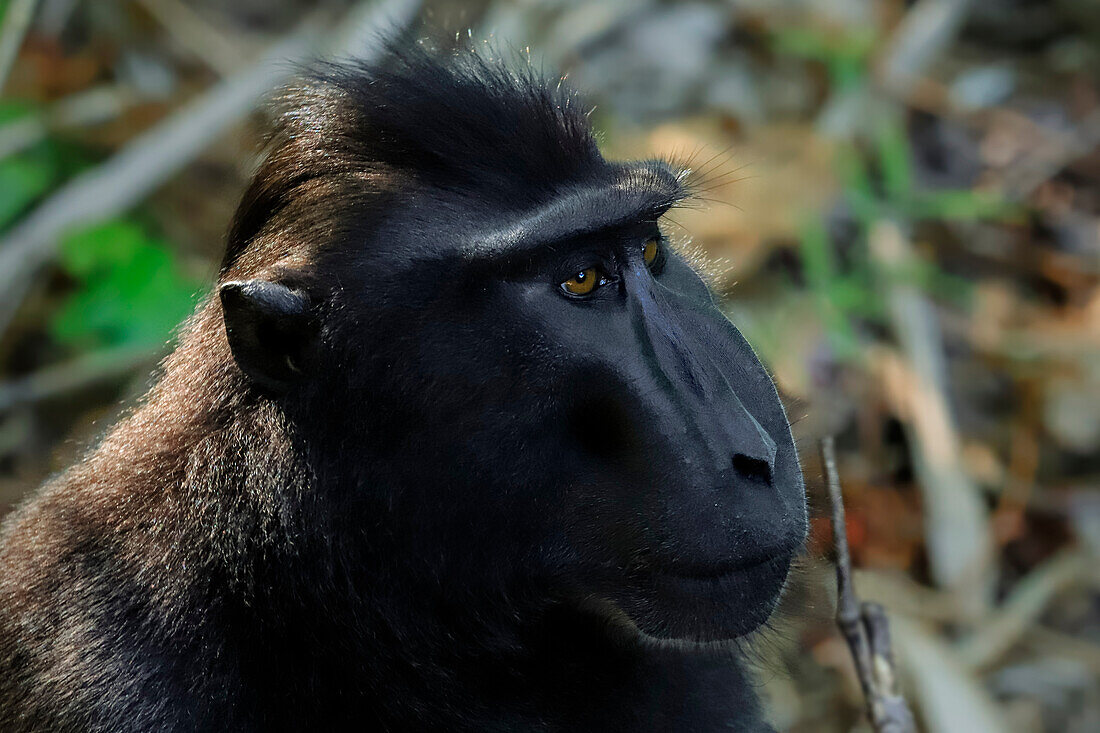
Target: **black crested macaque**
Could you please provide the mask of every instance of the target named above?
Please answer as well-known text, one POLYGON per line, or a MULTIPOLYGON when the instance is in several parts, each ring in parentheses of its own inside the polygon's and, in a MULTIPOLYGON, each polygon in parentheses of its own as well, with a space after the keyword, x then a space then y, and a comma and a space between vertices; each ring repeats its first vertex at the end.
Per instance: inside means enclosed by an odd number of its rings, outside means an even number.
POLYGON ((769 375, 688 262, 667 243, 661 216, 691 193, 683 174, 664 162, 610 162, 601 157, 578 100, 558 85, 465 52, 452 56, 392 50, 380 64, 323 64, 280 97, 284 109, 232 225, 216 292, 188 321, 150 394, 96 448, 7 519, 0 554, 0 731, 680 731, 769 730, 734 643, 769 619, 806 531, 804 486, 787 419, 769 375))

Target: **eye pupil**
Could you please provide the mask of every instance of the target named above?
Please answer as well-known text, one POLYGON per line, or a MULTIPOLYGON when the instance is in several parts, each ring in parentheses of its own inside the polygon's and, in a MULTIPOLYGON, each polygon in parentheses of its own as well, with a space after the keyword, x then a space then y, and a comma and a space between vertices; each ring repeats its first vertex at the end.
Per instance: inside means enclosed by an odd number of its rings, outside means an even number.
POLYGON ((578 296, 583 296, 592 293, 599 284, 598 272, 593 266, 579 272, 569 279, 560 284, 561 289, 569 295, 578 296))

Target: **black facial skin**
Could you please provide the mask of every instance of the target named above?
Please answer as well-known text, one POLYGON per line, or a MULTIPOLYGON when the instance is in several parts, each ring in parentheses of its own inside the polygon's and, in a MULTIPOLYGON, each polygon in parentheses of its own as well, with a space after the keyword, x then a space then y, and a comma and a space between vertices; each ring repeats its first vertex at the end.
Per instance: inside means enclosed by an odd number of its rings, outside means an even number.
POLYGON ((287 110, 234 223, 216 297, 199 307, 144 406, 7 523, 0 555, 0 730, 476 730, 647 731, 768 730, 732 643, 768 619, 807 531, 803 484, 789 425, 770 377, 700 279, 662 233, 662 216, 689 194, 679 174, 663 162, 609 163, 599 155, 576 100, 551 85, 468 56, 442 61, 421 52, 392 53, 379 67, 329 66, 286 95, 287 110), (593 267, 601 284, 583 297, 567 293, 561 283, 593 267), (647 265, 642 251, 656 239, 659 254, 647 265))

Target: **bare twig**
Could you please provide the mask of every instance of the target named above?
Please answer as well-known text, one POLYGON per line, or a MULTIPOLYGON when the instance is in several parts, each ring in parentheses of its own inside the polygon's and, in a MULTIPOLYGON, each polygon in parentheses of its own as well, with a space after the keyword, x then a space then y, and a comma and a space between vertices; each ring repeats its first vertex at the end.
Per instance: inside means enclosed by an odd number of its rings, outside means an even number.
MULTIPOLYGON (((166 121, 140 135, 102 165, 71 180, 9 232, 0 245, 0 334, 4 331, 30 287, 33 274, 55 255, 58 237, 72 227, 97 222, 116 215, 134 205, 199 154, 220 133, 252 109, 256 100, 288 78, 294 71, 293 62, 315 50, 316 31, 309 22, 272 48, 257 64, 224 81, 166 121)), ((410 20, 419 4, 418 0, 385 0, 380 3, 366 3, 370 10, 365 19, 375 34, 389 22, 399 28, 410 20)), ((364 7, 356 6, 336 30, 336 52, 370 54, 376 48, 363 42, 364 7)))
POLYGON ((122 347, 86 354, 69 361, 47 367, 37 372, 0 384, 0 415, 20 406, 46 399, 78 392, 91 386, 120 380, 141 369, 147 368, 156 362, 165 350, 163 346, 153 347, 122 347))
POLYGON ((942 638, 938 631, 897 614, 892 620, 894 639, 914 694, 914 700, 920 707, 923 727, 930 733, 1001 733, 1010 729, 994 701, 981 683, 959 661, 953 650, 942 638))
POLYGON ((0 246, 0 333, 5 329, 29 288, 32 275, 55 254, 59 235, 77 225, 94 223, 118 214, 133 205, 190 161, 229 125, 251 109, 256 99, 273 87, 291 72, 284 61, 307 53, 314 31, 306 27, 283 41, 256 66, 222 83, 172 117, 140 135, 103 164, 69 181, 11 230, 0 246))
POLYGON ((0 90, 4 86, 22 44, 24 36, 32 21, 37 4, 37 0, 12 0, 4 17, 0 29, 0 90))
MULTIPOLYGON (((925 75, 929 66, 956 36, 966 19, 974 0, 920 0, 909 10, 893 35, 879 64, 878 76, 883 92, 912 106, 924 107, 935 98, 934 111, 942 114, 950 111, 951 100, 943 86, 925 75)), ((1008 200, 1018 201, 1032 194, 1036 188, 1071 162, 1087 154, 1100 144, 1100 111, 1094 111, 1078 122, 1073 132, 1065 133, 1051 129, 1011 109, 998 109, 998 115, 1010 115, 1040 133, 1043 139, 1002 173, 1000 188, 1008 200)))
POLYGON ((879 604, 860 601, 853 586, 851 562, 846 531, 844 504, 836 465, 834 441, 830 436, 821 441, 821 451, 832 507, 832 521, 836 551, 836 564, 838 592, 836 621, 852 653, 866 702, 868 717, 876 733, 916 733, 915 722, 907 703, 898 688, 895 664, 891 648, 888 622, 884 609, 879 604))
POLYGON ((1038 656, 1059 656, 1076 660, 1088 666, 1100 680, 1100 644, 1065 631, 1057 630, 1037 624, 1029 628, 1020 640, 1030 651, 1038 656))
POLYGON ((137 101, 136 95, 129 88, 118 85, 103 85, 79 92, 55 102, 41 113, 25 115, 0 127, 0 159, 19 153, 41 141, 52 131, 96 124, 113 118, 137 101))
POLYGON ((928 621, 956 623, 965 618, 954 595, 949 592, 920 584, 908 574, 900 571, 888 571, 880 569, 854 569, 853 579, 861 589, 861 596, 869 600, 888 603, 892 611, 928 621))
POLYGON ((1100 144, 1100 110, 1094 110, 1076 124, 1071 133, 1056 133, 1044 128, 1045 137, 1042 143, 1033 147, 1003 172, 1001 187, 1009 201, 1026 199, 1042 184, 1060 172, 1063 168, 1079 158, 1086 156, 1100 144))
POLYGON ((909 238, 899 222, 887 219, 875 223, 868 237, 872 259, 883 274, 892 329, 905 357, 899 366, 907 381, 897 398, 914 449, 913 455, 924 503, 925 531, 932 574, 937 584, 954 590, 971 616, 977 617, 987 609, 990 586, 986 570, 991 557, 992 543, 988 518, 979 490, 966 472, 959 449, 960 442, 948 398, 943 340, 934 307, 913 283, 900 280, 897 275, 911 267, 915 259, 909 238))
MULTIPOLYGON (((7 457, 25 441, 33 428, 31 414, 25 410, 17 410, 0 418, 0 457, 7 457)), ((4 503, 4 497, 0 491, 0 504, 4 503)))
POLYGON ((1083 552, 1068 549, 1035 569, 1016 586, 1005 601, 990 618, 982 622, 976 630, 962 640, 958 647, 959 660, 968 667, 979 668, 992 664, 1006 652, 1029 630, 1053 598, 1068 587, 1083 580, 1086 574, 1087 562, 1083 552))
POLYGON ((249 57, 247 50, 241 43, 204 19, 195 9, 179 0, 137 0, 152 15, 189 54, 222 76, 228 76, 244 66, 249 57))
POLYGON ((919 0, 907 13, 895 32, 880 65, 879 74, 882 85, 889 91, 904 99, 926 69, 955 36, 965 20, 972 0, 919 0))

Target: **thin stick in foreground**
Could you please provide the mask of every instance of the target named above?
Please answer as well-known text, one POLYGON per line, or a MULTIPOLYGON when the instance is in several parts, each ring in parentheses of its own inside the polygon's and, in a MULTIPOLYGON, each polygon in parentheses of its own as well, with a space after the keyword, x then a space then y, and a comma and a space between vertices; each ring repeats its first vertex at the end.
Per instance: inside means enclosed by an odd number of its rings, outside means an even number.
POLYGON ((868 717, 876 733, 915 733, 916 728, 913 716, 906 701, 898 690, 896 668, 891 649, 888 622, 884 609, 878 604, 860 601, 854 589, 842 494, 836 466, 834 440, 831 436, 821 440, 821 451, 832 508, 832 522, 836 552, 837 581, 838 585, 837 623, 852 653, 866 703, 868 717))

